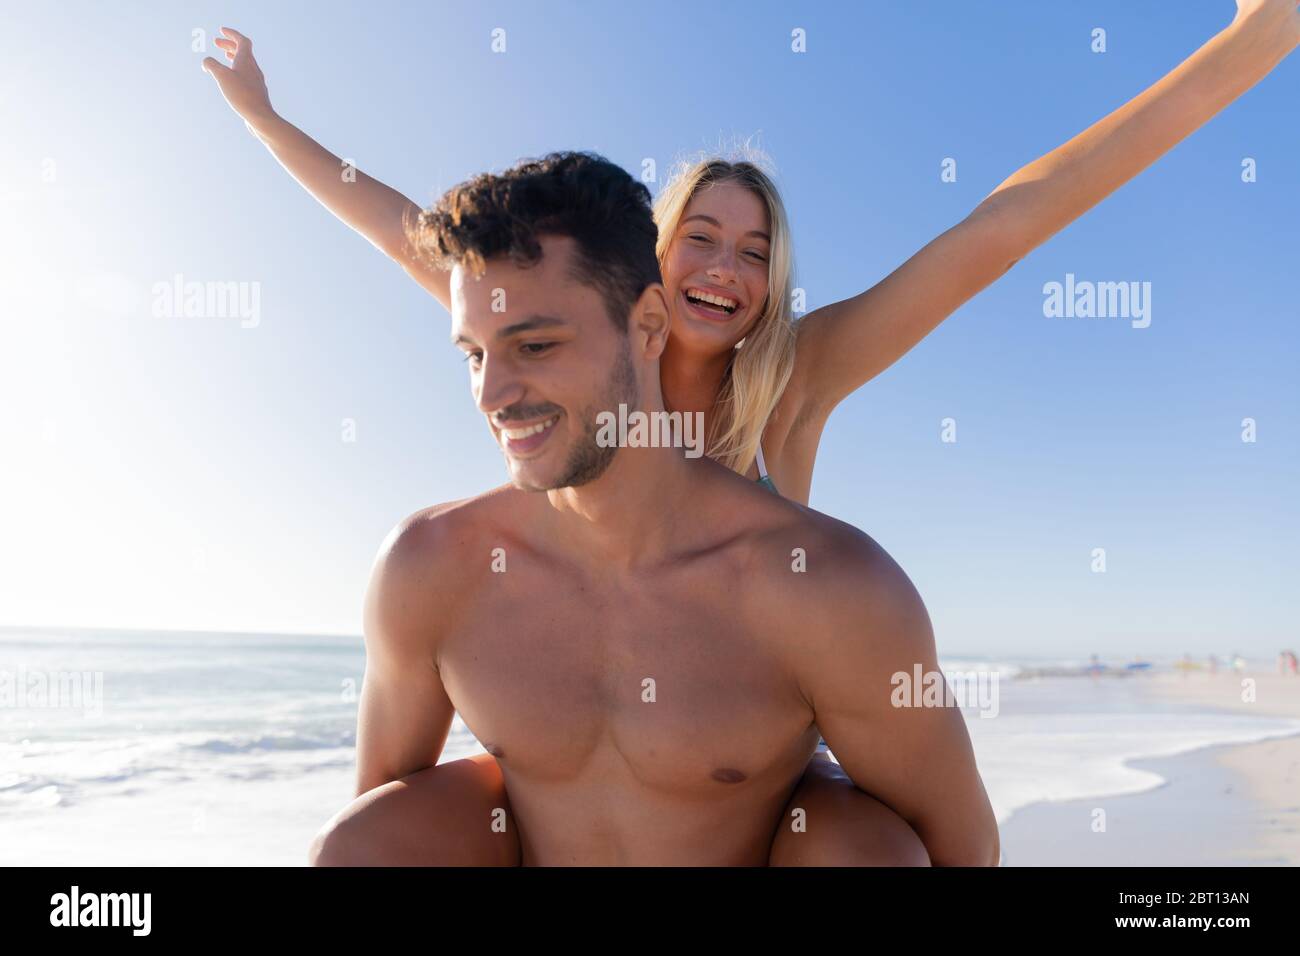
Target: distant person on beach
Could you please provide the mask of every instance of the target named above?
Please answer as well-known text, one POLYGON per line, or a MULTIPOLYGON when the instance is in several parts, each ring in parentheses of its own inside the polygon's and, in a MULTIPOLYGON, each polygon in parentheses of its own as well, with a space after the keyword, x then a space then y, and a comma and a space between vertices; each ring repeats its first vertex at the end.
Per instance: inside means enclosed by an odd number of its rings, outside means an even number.
POLYGON ((358 730, 359 798, 324 828, 312 853, 315 864, 442 863, 768 865, 775 840, 798 843, 816 828, 830 844, 844 835, 788 803, 817 744, 819 728, 855 784, 878 798, 874 848, 844 847, 843 859, 891 864, 997 865, 997 828, 959 707, 896 702, 895 679, 919 671, 942 680, 928 614, 904 571, 865 533, 779 497, 705 456, 692 458, 680 448, 602 445, 595 426, 601 412, 623 408, 663 416, 658 361, 667 340, 670 314, 656 259, 649 192, 620 168, 590 154, 560 153, 472 180, 448 192, 428 219, 428 242, 452 269, 453 337, 470 362, 473 397, 502 449, 514 485, 415 513, 389 535, 374 567, 366 610, 367 663, 358 730), (456 711, 504 773, 505 791, 456 790, 458 778, 485 779, 472 758, 434 767, 456 711))
POLYGON ((1100 659, 1098 654, 1094 653, 1090 655, 1090 662, 1086 669, 1086 671, 1092 679, 1096 679, 1107 671, 1107 666, 1100 659))

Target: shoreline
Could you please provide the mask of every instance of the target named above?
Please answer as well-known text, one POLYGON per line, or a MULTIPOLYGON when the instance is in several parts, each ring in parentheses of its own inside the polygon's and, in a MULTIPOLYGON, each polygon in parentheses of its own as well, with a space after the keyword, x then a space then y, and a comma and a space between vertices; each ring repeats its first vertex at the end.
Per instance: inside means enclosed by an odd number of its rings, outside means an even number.
MULTIPOLYGON (((1134 758, 1124 764, 1159 775, 1164 783, 1140 793, 1092 797, 1060 802, 1041 801, 1017 809, 1001 826, 1005 866, 1086 865, 1136 866, 1300 865, 1300 734, 1243 743, 1216 744, 1168 757, 1134 758)), ((1300 720, 1300 678, 1260 671, 1153 675, 1135 687, 1161 701, 1206 710, 1300 720), (1242 681, 1253 680, 1254 701, 1242 701, 1242 681)))

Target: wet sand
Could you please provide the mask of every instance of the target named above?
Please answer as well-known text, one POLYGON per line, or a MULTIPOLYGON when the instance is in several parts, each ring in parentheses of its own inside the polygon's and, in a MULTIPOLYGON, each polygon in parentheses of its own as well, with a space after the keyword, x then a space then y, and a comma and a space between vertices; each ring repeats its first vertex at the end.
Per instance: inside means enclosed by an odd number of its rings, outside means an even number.
MULTIPOLYGON (((1210 747, 1175 757, 1132 761, 1130 766, 1155 772, 1165 779, 1165 785, 1139 794, 1035 804, 1017 811, 1001 828, 1005 866, 1108 865, 1204 866, 1209 865, 1300 865, 1300 735, 1240 745, 1210 747)), ((1242 672, 1163 674, 1132 683, 1134 691, 1209 709, 1300 719, 1300 678, 1262 671, 1242 672), (1254 699, 1243 700, 1244 680, 1253 680, 1254 699)))

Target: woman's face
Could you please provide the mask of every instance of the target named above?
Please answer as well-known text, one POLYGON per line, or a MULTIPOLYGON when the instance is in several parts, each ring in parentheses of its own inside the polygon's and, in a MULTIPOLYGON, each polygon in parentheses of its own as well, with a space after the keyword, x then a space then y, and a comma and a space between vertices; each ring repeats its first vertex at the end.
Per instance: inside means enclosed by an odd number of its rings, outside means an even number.
POLYGON ((710 353, 727 352, 746 336, 765 307, 768 290, 768 263, 770 252, 770 229, 765 202, 748 188, 732 183, 720 183, 698 190, 689 201, 669 244, 662 271, 672 313, 671 335, 681 346, 710 353))

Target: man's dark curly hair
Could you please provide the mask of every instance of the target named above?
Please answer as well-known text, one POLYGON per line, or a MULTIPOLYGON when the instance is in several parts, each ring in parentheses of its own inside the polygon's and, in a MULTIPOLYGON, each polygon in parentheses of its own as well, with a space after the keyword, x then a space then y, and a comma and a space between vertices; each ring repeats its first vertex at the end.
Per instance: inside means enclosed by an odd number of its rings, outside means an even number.
POLYGON ((626 332, 629 312, 647 286, 662 281, 655 249, 657 234, 648 189, 617 165, 591 152, 554 152, 540 159, 523 160, 502 174, 481 174, 447 191, 433 208, 421 212, 407 235, 413 245, 442 269, 460 264, 473 275, 481 275, 486 260, 508 254, 517 265, 526 266, 541 260, 539 235, 571 236, 577 245, 572 277, 601 293, 609 317, 620 331, 626 332))

